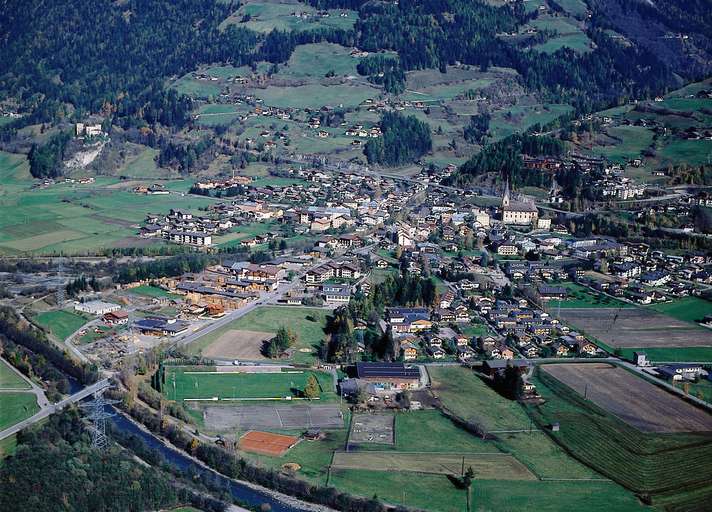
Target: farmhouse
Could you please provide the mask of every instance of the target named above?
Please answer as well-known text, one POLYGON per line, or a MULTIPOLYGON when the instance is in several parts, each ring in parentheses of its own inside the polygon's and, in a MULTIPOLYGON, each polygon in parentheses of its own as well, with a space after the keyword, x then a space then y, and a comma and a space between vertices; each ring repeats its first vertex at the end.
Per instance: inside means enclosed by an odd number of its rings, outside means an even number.
POLYGON ((403 363, 359 362, 356 365, 357 378, 368 383, 373 384, 376 390, 416 389, 420 386, 420 370, 416 367, 406 367, 403 363))
POLYGON ((124 311, 113 311, 107 313, 103 315, 103 319, 107 324, 112 325, 122 325, 128 323, 128 313, 124 311))
POLYGON ((430 320, 427 308, 387 308, 387 314, 391 329, 396 333, 412 333, 432 328, 432 323, 430 320))

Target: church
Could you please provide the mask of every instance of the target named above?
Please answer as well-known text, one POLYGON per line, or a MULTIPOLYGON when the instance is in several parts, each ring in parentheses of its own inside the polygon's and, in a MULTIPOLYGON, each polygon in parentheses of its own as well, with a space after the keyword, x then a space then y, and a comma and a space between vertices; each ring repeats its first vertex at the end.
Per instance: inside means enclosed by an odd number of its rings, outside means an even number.
POLYGON ((533 203, 527 202, 512 201, 510 195, 509 181, 507 181, 502 199, 501 208, 502 213, 501 217, 503 224, 518 225, 530 225, 536 228, 538 217, 538 211, 536 207, 533 203))

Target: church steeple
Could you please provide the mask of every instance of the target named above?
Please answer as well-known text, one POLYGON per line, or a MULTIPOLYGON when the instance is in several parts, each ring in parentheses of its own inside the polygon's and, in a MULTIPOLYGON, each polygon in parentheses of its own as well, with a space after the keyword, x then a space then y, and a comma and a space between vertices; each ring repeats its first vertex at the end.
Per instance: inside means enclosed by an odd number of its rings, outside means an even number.
POLYGON ((510 204, 510 194, 509 179, 507 178, 503 195, 502 200, 502 207, 508 207, 510 204))

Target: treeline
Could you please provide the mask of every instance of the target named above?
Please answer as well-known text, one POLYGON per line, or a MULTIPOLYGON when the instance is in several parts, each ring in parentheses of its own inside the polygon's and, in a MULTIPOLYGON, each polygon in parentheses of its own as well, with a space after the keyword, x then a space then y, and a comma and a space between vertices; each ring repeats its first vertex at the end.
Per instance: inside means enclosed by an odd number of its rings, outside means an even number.
POLYGON ((322 28, 300 31, 287 31, 273 30, 261 41, 259 52, 254 61, 263 60, 274 63, 279 63, 288 61, 296 47, 300 45, 322 42, 328 42, 338 44, 345 46, 354 46, 356 34, 352 31, 346 31, 341 29, 329 28, 322 28))
POLYGON ((538 136, 527 134, 514 134, 499 141, 485 146, 481 152, 475 155, 462 165, 459 170, 448 179, 449 184, 460 186, 468 186, 478 177, 488 173, 496 172, 508 177, 513 187, 532 186, 550 186, 551 176, 538 170, 529 170, 524 168, 522 164, 522 155, 537 156, 560 156, 565 152, 566 148, 564 141, 548 136, 538 136))
POLYGON ((19 512, 37 512, 63 510, 70 510, 74 512, 159 510, 179 505, 178 496, 170 482, 155 468, 137 463, 129 454, 117 447, 98 455, 90 446, 89 439, 84 423, 75 408, 59 414, 51 415, 42 429, 26 429, 17 434, 17 449, 15 454, 4 459, 0 465, 0 510, 19 512))
POLYGON ((167 140, 161 140, 159 144, 160 150, 157 161, 158 167, 169 168, 175 168, 184 173, 190 171, 195 165, 200 156, 212 147, 212 143, 208 137, 196 143, 182 144, 167 140))
POLYGON ((417 159, 432 150, 432 140, 429 125, 413 116, 404 116, 395 112, 387 112, 381 117, 380 128, 382 132, 382 137, 369 140, 365 147, 364 152, 369 163, 377 163, 388 166, 404 165, 417 159))
POLYGON ((86 363, 75 363, 68 355, 51 344, 43 331, 21 319, 11 307, 0 306, 0 333, 5 339, 2 343, 8 353, 10 360, 18 362, 18 368, 29 376, 36 375, 40 376, 45 375, 56 383, 56 390, 65 393, 69 388, 68 383, 58 375, 57 371, 75 378, 83 384, 90 384, 96 382, 100 376, 96 366, 86 363))
POLYGON ((489 113, 483 113, 471 116, 468 125, 464 128, 463 133, 465 140, 471 143, 482 144, 489 132, 491 117, 489 113))
POLYGON ((71 135, 67 132, 60 132, 49 139, 47 143, 43 145, 33 144, 28 155, 31 175, 35 178, 57 178, 63 174, 63 161, 67 145, 71 139, 71 135))
MULTIPOLYGON (((105 0, 78 2, 71 0, 10 0, 5 3, 0 21, 0 31, 5 35, 0 41, 0 89, 8 95, 29 99, 33 112, 43 112, 42 119, 33 118, 32 122, 49 121, 62 112, 63 104, 72 104, 79 112, 103 112, 122 117, 140 118, 147 113, 150 119, 182 123, 187 120, 186 100, 164 89, 163 84, 166 77, 183 75, 202 62, 227 62, 237 66, 251 62, 258 37, 255 32, 232 26, 222 31, 217 27, 230 14, 231 4, 209 0, 132 0, 122 3, 105 0)), ((13 123, 25 125, 23 118, 13 123)))
POLYGON ((394 94, 401 94, 405 89, 405 73, 401 66, 398 58, 390 55, 377 54, 368 56, 360 60, 357 66, 357 72, 362 75, 367 76, 370 82, 383 86, 385 91, 394 94))
POLYGON ((194 273, 202 271, 210 262, 209 258, 203 254, 183 254, 175 256, 143 263, 135 263, 121 267, 115 276, 114 281, 123 284, 139 281, 169 277, 181 275, 185 273, 194 273))

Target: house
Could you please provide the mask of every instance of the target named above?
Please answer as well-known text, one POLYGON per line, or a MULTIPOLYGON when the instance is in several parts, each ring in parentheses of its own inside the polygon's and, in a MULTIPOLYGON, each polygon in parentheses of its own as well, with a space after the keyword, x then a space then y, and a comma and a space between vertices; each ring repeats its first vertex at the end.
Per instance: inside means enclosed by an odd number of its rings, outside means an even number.
POLYGON ((373 385, 377 391, 382 390, 397 390, 416 389, 420 387, 420 370, 416 367, 406 367, 404 363, 370 362, 358 362, 356 365, 356 372, 357 378, 373 385))
POLYGON ((670 364, 659 366, 657 369, 658 373, 668 380, 678 381, 685 380, 694 380, 699 377, 702 371, 702 366, 698 364, 684 363, 680 363, 676 364, 670 364))
POLYGON ((119 310, 115 311, 109 312, 103 315, 103 319, 107 324, 112 325, 120 325, 127 324, 129 319, 128 313, 124 311, 119 310))
POLYGON ((324 284, 322 287, 322 293, 326 302, 331 303, 343 304, 350 302, 351 290, 351 286, 347 284, 324 284))
POLYGON ((516 360, 508 360, 496 359, 494 360, 487 360, 483 362, 483 372, 492 376, 499 372, 504 371, 508 366, 512 366, 518 369, 521 373, 525 373, 531 365, 529 361, 520 359, 516 360))
POLYGON ((401 344, 401 351, 403 355, 403 359, 406 361, 416 360, 418 356, 418 349, 416 345, 412 341, 408 341, 401 344))
POLYGON ((431 346, 429 350, 430 354, 431 354, 432 358, 437 360, 442 359, 446 356, 446 352, 440 347, 436 346, 431 346))
POLYGON ((467 361, 473 359, 476 355, 475 351, 471 347, 467 346, 459 346, 457 350, 458 359, 462 361, 467 361))
POLYGON ((412 333, 430 329, 432 326, 427 308, 387 308, 387 314, 389 323, 392 330, 396 333, 412 333))

